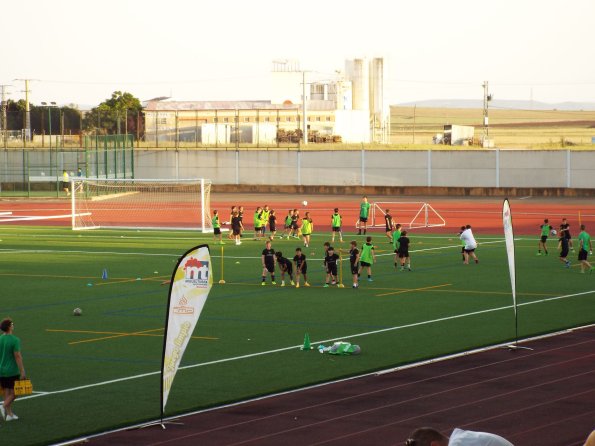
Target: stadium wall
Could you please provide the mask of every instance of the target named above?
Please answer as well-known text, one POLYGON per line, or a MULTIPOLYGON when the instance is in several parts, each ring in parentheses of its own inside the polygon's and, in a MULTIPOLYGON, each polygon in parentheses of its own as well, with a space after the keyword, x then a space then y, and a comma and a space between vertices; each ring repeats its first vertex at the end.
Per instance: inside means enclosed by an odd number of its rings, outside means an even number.
MULTIPOLYGON (((289 192, 306 190, 310 192, 343 193, 349 189, 359 194, 362 190, 391 192, 407 195, 407 191, 459 195, 489 195, 496 192, 517 190, 526 195, 588 195, 595 187, 595 151, 552 150, 548 151, 513 150, 392 150, 386 151, 364 150, 316 150, 298 151, 293 148, 284 150, 203 150, 191 149, 169 150, 134 150, 134 177, 139 178, 173 179, 203 177, 212 179, 217 188, 227 185, 235 190, 262 191, 268 190, 289 192)), ((34 150, 26 152, 10 151, 0 154, 0 191, 9 189, 8 185, 24 184, 31 175, 55 175, 65 169, 74 173, 79 166, 85 171, 84 158, 71 154, 63 154, 52 162, 52 171, 45 172, 49 163, 47 150, 34 150)), ((95 171, 94 165, 88 165, 92 176, 95 171)), ((115 176, 110 169, 106 169, 108 177, 115 176)))

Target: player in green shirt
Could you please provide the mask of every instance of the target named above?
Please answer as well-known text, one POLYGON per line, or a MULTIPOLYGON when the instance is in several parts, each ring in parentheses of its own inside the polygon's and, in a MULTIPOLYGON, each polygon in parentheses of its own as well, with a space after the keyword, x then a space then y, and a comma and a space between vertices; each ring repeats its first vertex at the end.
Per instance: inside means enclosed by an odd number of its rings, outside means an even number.
POLYGON ((341 228, 342 224, 342 218, 340 214, 339 215, 339 210, 338 208, 334 208, 334 212, 332 216, 331 216, 332 238, 331 242, 335 242, 335 233, 339 233, 340 240, 341 244, 343 241, 341 228))
POLYGON ((375 261, 375 256, 374 247, 371 242, 372 238, 370 235, 366 239, 366 243, 363 244, 360 256, 360 261, 359 276, 365 267, 367 268, 368 276, 368 281, 372 282, 372 275, 371 266, 375 261))
POLYGON ((305 247, 309 247, 310 239, 313 229, 313 221, 310 217, 308 212, 306 212, 302 220, 301 233, 303 237, 305 247))
POLYGON ((392 242, 395 255, 394 259, 394 263, 395 269, 397 269, 399 261, 399 257, 398 253, 399 249, 399 239, 401 236, 401 231, 402 225, 400 224, 396 224, 395 229, 395 230, 392 235, 392 242))
POLYGON ((543 248, 544 252, 547 257, 548 253, 546 245, 547 239, 552 229, 551 225, 549 225, 549 221, 548 219, 544 219, 544 224, 540 226, 540 240, 538 244, 538 251, 537 255, 540 256, 542 248, 543 248))
POLYGON ((359 228, 358 235, 362 235, 362 225, 364 230, 363 234, 366 234, 368 217, 369 217, 370 204, 368 201, 367 196, 364 196, 360 205, 359 224, 359 228))
POLYGON ((261 238, 262 236, 262 209, 261 207, 257 207, 253 217, 254 229, 254 239, 256 240, 261 238))
POLYGON ((214 240, 219 240, 218 244, 225 244, 222 241, 221 225, 219 220, 218 211, 219 210, 214 210, 213 212, 212 223, 214 236, 214 240))
POLYGON ((585 226, 584 224, 580 226, 581 231, 578 236, 579 244, 579 252, 578 259, 581 264, 581 273, 584 273, 586 268, 592 273, 595 268, 589 263, 587 259, 589 254, 592 254, 592 246, 590 236, 585 230, 585 226))
POLYGON ((14 386, 17 379, 25 379, 26 376, 21 353, 20 340, 13 334, 14 324, 11 319, 7 318, 0 322, 0 329, 3 333, 0 337, 0 385, 3 389, 4 398, 2 404, 0 404, 0 413, 3 419, 7 421, 17 420, 19 418, 12 412, 12 404, 15 399, 14 386))

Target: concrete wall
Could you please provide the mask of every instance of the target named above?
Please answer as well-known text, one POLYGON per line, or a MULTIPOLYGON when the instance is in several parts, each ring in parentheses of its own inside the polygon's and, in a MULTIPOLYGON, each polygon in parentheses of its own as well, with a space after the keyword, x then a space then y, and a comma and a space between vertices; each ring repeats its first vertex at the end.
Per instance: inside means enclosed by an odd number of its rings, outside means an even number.
MULTIPOLYGON (((587 189, 595 188, 595 151, 462 150, 442 151, 348 151, 330 150, 326 151, 268 150, 167 150, 136 150, 134 156, 135 178, 210 178, 216 184, 247 185, 377 187, 488 188, 564 188, 587 189)), ((47 151, 9 151, 0 154, 0 183, 23 181, 27 174, 40 175, 38 171, 49 164, 47 151)), ((57 165, 76 171, 75 158, 66 160, 61 153, 57 165)))

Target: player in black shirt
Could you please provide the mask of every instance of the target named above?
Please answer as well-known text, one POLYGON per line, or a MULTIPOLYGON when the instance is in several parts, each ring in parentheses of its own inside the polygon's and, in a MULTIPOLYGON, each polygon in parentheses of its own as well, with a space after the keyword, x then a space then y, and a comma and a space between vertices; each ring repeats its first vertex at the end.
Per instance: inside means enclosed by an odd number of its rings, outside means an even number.
POLYGON ((261 285, 266 285, 266 278, 267 272, 271 275, 271 283, 276 286, 275 277, 275 253, 274 249, 272 249, 270 240, 265 243, 265 248, 262 252, 262 264, 263 268, 262 273, 262 281, 261 285))
POLYGON ((565 237, 568 241, 569 248, 574 252, 574 249, 572 239, 569 228, 570 228, 570 224, 568 223, 566 218, 563 218, 560 227, 560 231, 565 237))
POLYGON ((327 271, 326 280, 324 287, 329 287, 329 281, 332 280, 332 285, 336 285, 337 281, 337 267, 339 259, 339 255, 335 253, 333 247, 329 247, 327 254, 325 258, 325 263, 327 271))
POLYGON ((282 252, 278 250, 275 254, 277 260, 277 264, 278 264, 281 270, 281 286, 285 286, 285 282, 284 278, 286 272, 290 279, 290 283, 292 286, 295 285, 293 278, 293 266, 292 262, 288 259, 282 256, 282 252))
POLYGON ((389 241, 389 243, 392 243, 392 235, 394 228, 394 224, 392 216, 390 214, 390 209, 386 209, 385 216, 384 214, 386 236, 388 237, 389 241))
POLYGON ((307 267, 306 256, 302 253, 301 248, 297 247, 295 252, 297 252, 293 259, 295 263, 296 267, 296 288, 300 288, 300 275, 304 275, 304 286, 310 287, 310 285, 307 280, 307 267))
POLYGON ((407 235, 407 231, 402 231, 401 236, 398 240, 399 246, 399 250, 398 254, 400 259, 401 265, 401 271, 405 271, 405 264, 407 260, 407 270, 411 271, 409 251, 409 245, 410 241, 407 235))
POLYGON ((353 278, 353 288, 358 288, 358 284, 359 276, 358 278, 359 264, 359 251, 357 248, 357 242, 352 240, 351 245, 349 253, 350 255, 350 263, 351 271, 353 278))
POLYGON ((276 219, 275 210, 271 210, 270 212, 268 221, 269 225, 269 229, 271 233, 270 237, 270 240, 273 240, 276 233, 276 219))
POLYGON ((241 235, 242 225, 241 220, 237 211, 233 211, 232 214, 231 220, 232 236, 235 240, 235 245, 240 245, 241 243, 240 239, 241 235))

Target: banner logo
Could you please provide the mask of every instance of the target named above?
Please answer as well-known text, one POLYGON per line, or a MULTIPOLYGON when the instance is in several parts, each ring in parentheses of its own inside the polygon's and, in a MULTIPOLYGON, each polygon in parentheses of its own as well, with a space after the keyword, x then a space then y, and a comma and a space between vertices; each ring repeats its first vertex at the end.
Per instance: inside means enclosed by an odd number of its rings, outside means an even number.
POLYGON ((193 257, 189 257, 184 266, 185 278, 184 283, 189 285, 193 285, 200 288, 206 288, 208 284, 209 266, 209 262, 204 260, 200 260, 193 257))
POLYGON ((174 314, 181 314, 186 315, 193 314, 194 312, 194 307, 190 306, 188 306, 188 302, 186 298, 183 296, 179 301, 177 306, 174 306, 172 310, 174 314))

